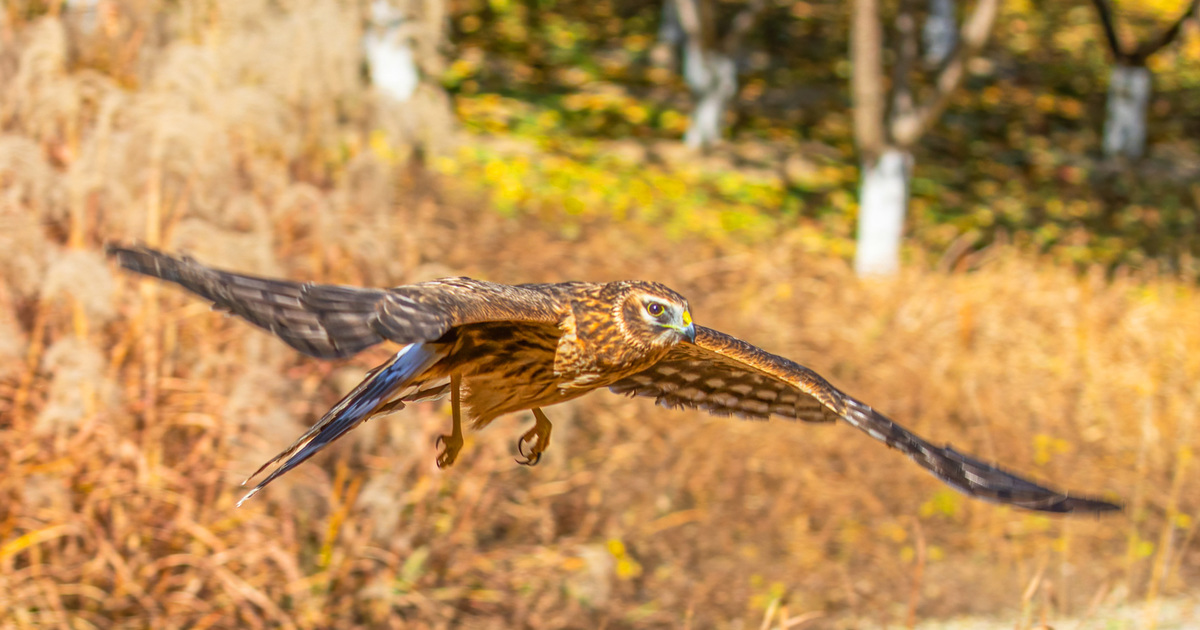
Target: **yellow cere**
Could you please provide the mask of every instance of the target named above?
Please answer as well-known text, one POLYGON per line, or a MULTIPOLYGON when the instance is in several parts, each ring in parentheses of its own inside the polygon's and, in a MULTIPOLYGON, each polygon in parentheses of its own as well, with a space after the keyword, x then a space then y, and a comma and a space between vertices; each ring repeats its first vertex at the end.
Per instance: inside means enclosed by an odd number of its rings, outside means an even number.
POLYGON ((688 326, 692 324, 692 318, 689 311, 685 310, 682 316, 682 320, 684 327, 688 326))

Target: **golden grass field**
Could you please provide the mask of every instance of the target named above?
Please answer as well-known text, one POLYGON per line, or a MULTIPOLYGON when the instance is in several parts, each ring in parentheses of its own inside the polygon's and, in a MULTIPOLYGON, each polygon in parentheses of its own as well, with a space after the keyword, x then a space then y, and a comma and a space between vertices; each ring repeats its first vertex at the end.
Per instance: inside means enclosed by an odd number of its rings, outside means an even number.
POLYGON ((1162 598, 1195 598, 1200 569, 1197 414, 1200 410, 1200 299, 1193 278, 1067 269, 997 245, 945 272, 916 252, 905 273, 887 282, 860 282, 843 261, 814 251, 805 227, 754 243, 665 235, 652 226, 592 218, 565 232, 550 219, 497 213, 461 182, 369 147, 380 128, 396 147, 426 143, 403 113, 387 112, 359 83, 353 51, 358 28, 336 2, 313 0, 277 16, 265 2, 181 3, 163 18, 148 1, 101 16, 93 33, 52 16, 25 23, 10 14, 0 32, 0 579, 0 628, 449 628, 736 627, 873 628, 966 614, 987 615, 1024 629, 1049 616, 1074 616, 1082 627, 1153 627, 1162 598), (349 284, 392 285, 457 273, 504 282, 641 278, 660 280, 689 296, 697 320, 795 359, 912 429, 1060 487, 1121 500, 1125 512, 1102 517, 1052 517, 971 501, 848 426, 747 422, 674 411, 602 392, 550 410, 556 443, 536 469, 515 464, 514 442, 532 418, 513 416, 472 437, 454 469, 436 469, 434 438, 449 426, 447 405, 423 404, 369 423, 236 510, 240 480, 288 443, 388 352, 383 348, 337 364, 313 361, 180 291, 116 272, 99 252, 109 240, 146 242, 243 272, 349 284), (1119 604, 1140 610, 1136 622, 1106 620, 1104 611, 1119 604))

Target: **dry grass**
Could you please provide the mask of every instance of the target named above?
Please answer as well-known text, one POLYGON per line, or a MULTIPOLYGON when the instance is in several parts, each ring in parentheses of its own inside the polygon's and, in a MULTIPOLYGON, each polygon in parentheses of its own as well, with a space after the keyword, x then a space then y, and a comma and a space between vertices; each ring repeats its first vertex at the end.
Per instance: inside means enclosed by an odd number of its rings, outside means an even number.
POLYGON ((55 18, 26 23, 14 9, 0 32, 0 506, 0 627, 685 627, 738 626, 868 627, 964 613, 1015 615, 1019 627, 1047 615, 1081 614, 1114 601, 1144 605, 1149 626, 1157 599, 1200 577, 1195 421, 1200 375, 1200 300, 1192 279, 1080 276, 1001 250, 966 273, 912 271, 885 285, 857 282, 842 263, 808 254, 800 230, 756 246, 664 238, 653 230, 592 221, 573 239, 536 221, 505 218, 456 193, 456 186, 367 149, 374 128, 402 147, 405 114, 385 114, 357 83, 353 55, 339 58, 334 39, 353 50, 357 27, 343 5, 321 1, 285 3, 291 12, 231 1, 189 3, 155 20, 152 1, 111 10, 89 34, 55 18), (1125 514, 1106 518, 1051 518, 966 500, 900 458, 845 427, 741 422, 665 410, 602 393, 552 410, 556 445, 535 470, 515 465, 511 445, 530 418, 513 418, 473 437, 455 469, 434 468, 434 437, 447 427, 446 409, 426 404, 368 425, 237 510, 238 482, 322 412, 384 351, 339 364, 317 363, 173 290, 114 273, 97 252, 107 240, 147 240, 232 269, 381 286, 460 272, 503 282, 640 277, 662 280, 690 296, 699 320, 796 358, 918 431, 1072 489, 1109 492, 1127 502, 1125 514))

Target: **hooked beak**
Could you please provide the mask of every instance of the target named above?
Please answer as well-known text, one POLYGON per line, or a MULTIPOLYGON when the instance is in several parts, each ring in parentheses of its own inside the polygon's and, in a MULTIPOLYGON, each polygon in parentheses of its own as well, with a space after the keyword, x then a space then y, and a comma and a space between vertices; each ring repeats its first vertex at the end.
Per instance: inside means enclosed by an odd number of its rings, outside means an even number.
POLYGON ((696 332, 694 323, 691 318, 690 311, 685 310, 682 317, 683 326, 678 329, 685 337, 690 342, 695 343, 696 332))

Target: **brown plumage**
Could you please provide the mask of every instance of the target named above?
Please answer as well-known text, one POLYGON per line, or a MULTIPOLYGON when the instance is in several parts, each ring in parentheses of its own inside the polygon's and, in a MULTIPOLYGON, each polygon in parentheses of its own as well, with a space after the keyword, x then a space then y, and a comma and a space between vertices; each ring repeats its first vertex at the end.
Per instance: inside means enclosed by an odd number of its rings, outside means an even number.
POLYGON ((817 422, 842 420, 905 454, 956 489, 976 497, 1035 510, 1058 512, 1119 510, 1113 503, 1060 493, 951 449, 935 446, 837 389, 811 370, 722 333, 692 324, 688 302, 680 295, 659 283, 638 281, 505 285, 464 278, 445 279, 382 290, 266 279, 212 269, 187 258, 178 259, 145 247, 109 247, 107 251, 124 268, 176 283, 214 303, 214 309, 227 311, 270 331, 301 352, 320 358, 346 357, 385 340, 404 346, 363 380, 306 433, 252 475, 287 457, 286 461, 249 492, 244 500, 369 417, 402 409, 406 403, 451 395, 453 424, 437 462, 439 466, 452 465, 462 445, 461 408, 478 429, 502 414, 531 409, 537 422, 517 443, 526 463, 535 465, 548 445, 552 426, 540 408, 563 402, 605 386, 618 393, 653 397, 660 405, 756 418, 775 416, 817 422))

